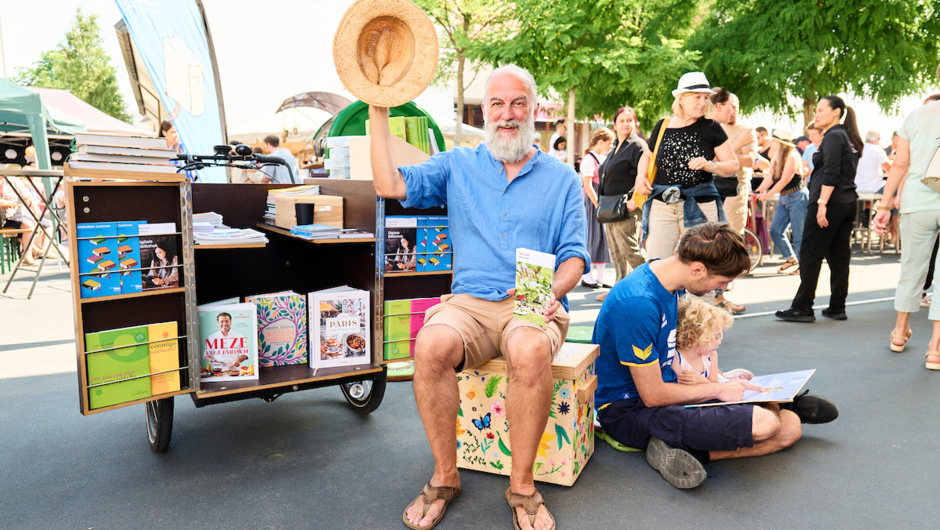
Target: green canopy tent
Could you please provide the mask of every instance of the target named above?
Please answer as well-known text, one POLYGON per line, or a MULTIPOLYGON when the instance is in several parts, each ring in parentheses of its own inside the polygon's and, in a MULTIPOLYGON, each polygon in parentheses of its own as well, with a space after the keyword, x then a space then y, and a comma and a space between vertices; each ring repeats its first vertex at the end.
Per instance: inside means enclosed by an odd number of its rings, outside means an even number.
POLYGON ((30 133, 36 150, 38 168, 42 170, 51 170, 51 162, 48 143, 48 134, 72 134, 86 131, 85 124, 60 112, 53 116, 43 103, 39 94, 18 85, 6 79, 0 78, 0 136, 11 133, 30 133))

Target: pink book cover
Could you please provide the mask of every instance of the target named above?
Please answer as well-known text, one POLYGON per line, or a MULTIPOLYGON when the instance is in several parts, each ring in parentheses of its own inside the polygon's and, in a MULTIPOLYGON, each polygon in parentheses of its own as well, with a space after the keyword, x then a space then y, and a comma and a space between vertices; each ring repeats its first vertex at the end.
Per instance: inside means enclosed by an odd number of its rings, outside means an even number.
MULTIPOLYGON (((415 339, 419 331, 424 325, 425 313, 429 308, 440 303, 440 297, 435 298, 411 299, 411 305, 410 338, 415 339)), ((412 340, 410 343, 410 356, 413 358, 415 354, 415 345, 416 341, 412 340)))

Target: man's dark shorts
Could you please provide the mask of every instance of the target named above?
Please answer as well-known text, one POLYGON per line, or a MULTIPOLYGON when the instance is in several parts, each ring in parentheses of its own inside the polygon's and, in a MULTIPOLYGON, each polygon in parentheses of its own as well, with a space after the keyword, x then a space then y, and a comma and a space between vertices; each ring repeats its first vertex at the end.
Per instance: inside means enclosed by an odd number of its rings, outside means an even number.
POLYGON ((753 446, 752 419, 754 406, 741 404, 706 407, 686 408, 682 405, 671 405, 663 407, 647 407, 638 397, 610 403, 598 411, 598 419, 607 434, 616 440, 628 446, 643 449, 647 447, 651 436, 655 436, 672 446, 689 451, 707 463, 709 451, 733 451, 739 448, 753 446))

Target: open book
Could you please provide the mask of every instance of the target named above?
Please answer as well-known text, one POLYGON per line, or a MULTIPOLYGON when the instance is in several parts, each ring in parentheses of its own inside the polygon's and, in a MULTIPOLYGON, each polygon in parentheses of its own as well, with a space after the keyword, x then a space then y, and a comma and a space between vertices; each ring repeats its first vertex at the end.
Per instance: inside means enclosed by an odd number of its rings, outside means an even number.
POLYGON ((730 402, 721 402, 686 405, 686 408, 714 406, 719 405, 739 404, 778 403, 791 402, 813 374, 815 369, 759 376, 755 376, 749 383, 753 385, 764 388, 763 392, 745 390, 742 400, 730 402))

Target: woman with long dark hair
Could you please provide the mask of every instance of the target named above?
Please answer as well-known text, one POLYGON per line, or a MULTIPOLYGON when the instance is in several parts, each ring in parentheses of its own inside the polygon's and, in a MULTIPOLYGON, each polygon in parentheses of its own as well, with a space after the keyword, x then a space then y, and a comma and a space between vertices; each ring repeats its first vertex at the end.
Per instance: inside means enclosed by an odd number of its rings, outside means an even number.
POLYGON ((838 96, 828 95, 817 103, 814 124, 824 132, 818 152, 813 155, 814 170, 810 182, 809 204, 805 221, 799 259, 801 284, 790 308, 776 313, 777 317, 787 321, 804 322, 815 322, 813 306, 822 260, 826 259, 831 272, 831 293, 829 307, 821 312, 824 316, 838 320, 846 320, 845 305, 848 288, 852 225, 856 216, 858 196, 854 180, 859 159, 863 149, 863 142, 858 131, 855 111, 838 96))
POLYGON ((809 193, 803 185, 803 169, 801 157, 796 150, 791 132, 785 129, 774 128, 772 136, 771 159, 769 174, 770 178, 765 178, 757 190, 756 200, 762 201, 772 198, 779 193, 779 199, 769 231, 775 248, 779 251, 785 261, 778 270, 780 274, 792 268, 791 275, 799 274, 799 257, 803 236, 809 193), (786 235, 786 229, 790 225, 793 238, 792 246, 786 235))

